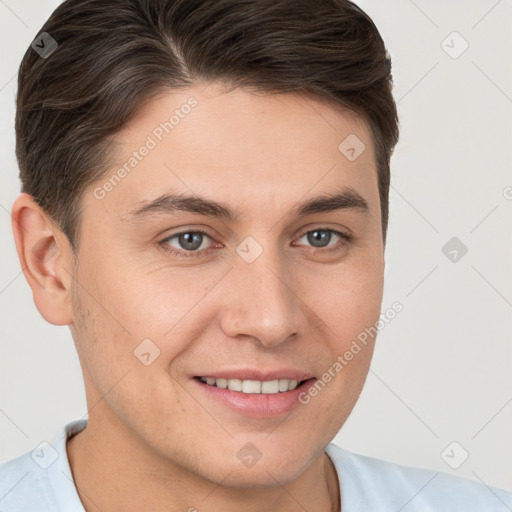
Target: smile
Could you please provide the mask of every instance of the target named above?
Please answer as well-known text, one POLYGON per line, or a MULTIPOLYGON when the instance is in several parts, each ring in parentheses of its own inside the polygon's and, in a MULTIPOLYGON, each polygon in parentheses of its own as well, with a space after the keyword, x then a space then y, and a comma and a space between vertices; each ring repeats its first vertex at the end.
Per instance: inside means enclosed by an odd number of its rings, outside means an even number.
POLYGON ((222 389, 227 389, 233 391, 241 392, 247 394, 277 394, 293 390, 304 381, 302 381, 287 379, 276 379, 267 381, 251 380, 230 379, 206 377, 199 377, 200 381, 208 385, 222 389))

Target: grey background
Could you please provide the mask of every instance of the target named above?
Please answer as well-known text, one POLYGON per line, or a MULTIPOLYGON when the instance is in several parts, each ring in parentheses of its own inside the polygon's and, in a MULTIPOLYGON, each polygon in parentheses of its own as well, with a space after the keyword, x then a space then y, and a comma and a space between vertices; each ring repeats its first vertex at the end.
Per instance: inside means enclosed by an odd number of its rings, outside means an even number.
MULTIPOLYGON (((346 449, 408 465, 432 468, 512 490, 512 347, 512 174, 510 170, 512 123, 511 1, 363 0, 357 2, 374 19, 391 53, 402 136, 392 161, 391 212, 383 312, 397 300, 405 309, 380 333, 370 374, 357 406, 335 442, 346 449), (444 252, 457 249, 458 262, 451 261, 441 250, 453 236, 469 249, 463 257, 455 245, 444 252), (456 469, 449 467, 458 465, 467 451, 469 458, 456 469), (466 40, 470 47, 459 56, 466 40)), ((17 70, 22 56, 59 1, 52 0, 0 0, 0 27, 3 43, 0 47, 0 178, 0 238, 1 242, 0 291, 0 462, 35 448, 43 440, 51 441, 64 424, 87 415, 81 373, 68 328, 48 325, 37 312, 17 258, 10 223, 10 207, 20 189, 14 152, 14 102, 17 70)))

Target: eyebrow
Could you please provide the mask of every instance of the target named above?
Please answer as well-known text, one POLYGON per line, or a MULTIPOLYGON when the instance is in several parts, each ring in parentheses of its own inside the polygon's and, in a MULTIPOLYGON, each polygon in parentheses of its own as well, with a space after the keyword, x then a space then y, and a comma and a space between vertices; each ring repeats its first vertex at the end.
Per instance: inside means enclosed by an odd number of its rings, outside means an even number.
MULTIPOLYGON (((136 208, 129 211, 128 222, 138 222, 149 216, 157 214, 171 214, 177 211, 183 211, 191 213, 197 213, 205 216, 223 219, 232 222, 240 221, 243 213, 238 209, 233 209, 226 205, 197 195, 185 194, 164 194, 151 201, 140 201, 134 204, 136 208)), ((337 193, 320 195, 294 207, 290 213, 296 216, 302 217, 314 214, 346 209, 359 211, 366 214, 370 210, 367 201, 357 192, 350 188, 345 188, 337 193)))

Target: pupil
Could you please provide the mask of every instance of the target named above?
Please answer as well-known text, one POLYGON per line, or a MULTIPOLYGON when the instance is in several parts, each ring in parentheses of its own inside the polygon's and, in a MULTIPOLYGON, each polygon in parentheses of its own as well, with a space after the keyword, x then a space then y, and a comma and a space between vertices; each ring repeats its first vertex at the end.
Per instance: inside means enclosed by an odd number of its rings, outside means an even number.
POLYGON ((313 245, 317 247, 323 247, 322 242, 329 243, 331 237, 331 233, 325 230, 318 230, 311 232, 308 236, 308 241, 313 245), (319 243, 320 241, 320 245, 316 245, 318 241, 319 243))
POLYGON ((202 233, 185 233, 180 236, 179 241, 183 248, 192 250, 200 247, 202 239, 202 233))

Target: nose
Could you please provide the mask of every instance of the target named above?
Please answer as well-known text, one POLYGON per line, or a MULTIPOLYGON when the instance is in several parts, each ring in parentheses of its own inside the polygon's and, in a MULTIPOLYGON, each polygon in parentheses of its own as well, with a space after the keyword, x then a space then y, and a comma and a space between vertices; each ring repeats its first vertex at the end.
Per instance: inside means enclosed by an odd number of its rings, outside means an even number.
POLYGON ((300 328, 302 302, 293 289, 292 268, 284 262, 276 251, 265 250, 253 263, 248 263, 235 254, 234 261, 234 267, 229 274, 229 282, 225 283, 224 291, 225 297, 221 320, 221 326, 224 333, 231 337, 248 337, 268 348, 277 346, 297 334, 300 328))

